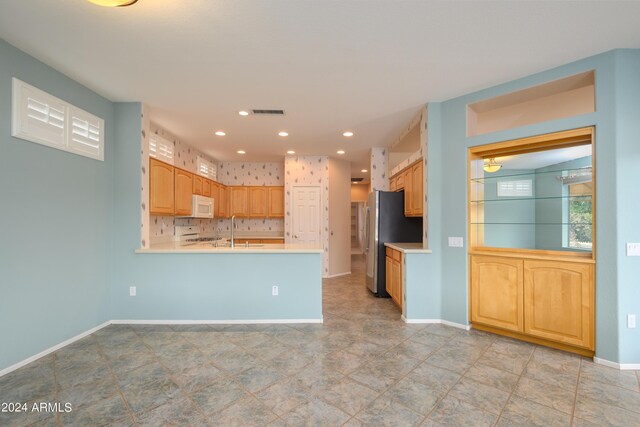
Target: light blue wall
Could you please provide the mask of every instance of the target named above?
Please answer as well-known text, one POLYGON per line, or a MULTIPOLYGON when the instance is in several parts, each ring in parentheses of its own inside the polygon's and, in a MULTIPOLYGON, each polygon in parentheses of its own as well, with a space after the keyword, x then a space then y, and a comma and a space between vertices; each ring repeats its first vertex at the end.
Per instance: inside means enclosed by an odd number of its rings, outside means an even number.
POLYGON ((114 120, 112 103, 10 45, 0 39, 0 199, 3 203, 0 218, 0 335, 2 339, 0 354, 0 370, 100 324, 108 319, 106 302, 111 271, 109 267, 111 236, 114 154, 114 120), (16 77, 77 106, 105 120, 105 161, 102 162, 11 137, 11 77, 16 77))
POLYGON ((426 282, 422 279, 429 276, 429 272, 438 267, 433 265, 434 259, 433 254, 415 253, 406 253, 404 256, 404 273, 405 311, 404 316, 408 320, 441 319, 441 286, 439 282, 434 281, 426 282))
MULTIPOLYGON (((613 252, 603 254, 617 261, 618 279, 618 301, 619 309, 617 318, 611 320, 616 322, 619 332, 620 363, 640 363, 640 329, 627 329, 625 316, 630 313, 640 314, 640 257, 625 257, 625 242, 640 242, 640 221, 638 217, 640 210, 640 129, 640 50, 617 52, 615 59, 615 91, 616 103, 615 107, 616 139, 616 191, 612 191, 616 196, 617 238, 618 244, 613 252)), ((616 233, 615 228, 607 228, 611 224, 604 223, 604 229, 598 228, 598 240, 605 234, 616 233)), ((602 166, 600 157, 596 157, 596 174, 599 174, 602 166)), ((602 207, 601 198, 602 191, 597 187, 598 208, 602 207)), ((598 223, 600 228, 600 212, 598 209, 598 223)))
POLYGON ((608 360, 625 363, 640 363, 640 335, 637 329, 626 329, 624 325, 626 313, 640 313, 640 288, 636 278, 640 276, 639 258, 625 258, 624 253, 624 241, 640 241, 640 224, 634 219, 640 199, 636 176, 640 136, 637 124, 640 95, 640 50, 617 50, 598 55, 560 67, 441 103, 429 103, 429 185, 430 203, 429 212, 439 209, 442 221, 439 225, 430 221, 429 230, 440 228, 442 234, 430 240, 432 250, 443 254, 439 272, 431 272, 424 278, 427 284, 440 274, 442 286, 442 313, 445 320, 467 324, 468 291, 468 250, 447 247, 447 236, 467 236, 467 151, 469 147, 592 125, 596 125, 595 152, 597 204, 596 259, 596 356, 608 360), (478 101, 592 69, 596 71, 596 112, 472 137, 466 137, 466 104, 478 101), (434 168, 430 165, 446 165, 446 174, 440 166, 434 168))
POLYGON ((109 313, 113 319, 176 320, 321 319, 321 254, 200 254, 134 254, 140 243, 141 205, 141 119, 142 109, 139 103, 115 104, 115 114, 118 125, 115 152, 115 188, 114 199, 116 207, 114 229, 115 240, 113 268, 114 276, 111 286, 109 313), (137 297, 129 297, 129 286, 137 286, 137 297), (272 285, 279 285, 279 297, 271 296, 272 285))
POLYGON ((484 203, 484 232, 484 246, 508 248, 520 247, 534 249, 536 240, 536 213, 534 196, 528 197, 497 197, 497 182, 504 180, 521 180, 530 179, 535 190, 535 175, 530 174, 534 171, 524 169, 514 170, 503 169, 491 174, 485 174, 484 187, 484 199, 488 201, 484 203), (510 178, 499 179, 502 177, 510 178))

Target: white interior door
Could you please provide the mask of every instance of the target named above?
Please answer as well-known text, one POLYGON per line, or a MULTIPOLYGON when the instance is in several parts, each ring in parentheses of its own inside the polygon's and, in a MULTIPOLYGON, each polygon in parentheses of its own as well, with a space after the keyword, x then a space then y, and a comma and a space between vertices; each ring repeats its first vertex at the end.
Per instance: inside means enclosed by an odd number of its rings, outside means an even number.
POLYGON ((301 243, 319 246, 322 246, 321 235, 321 194, 320 187, 298 186, 294 186, 293 191, 292 232, 291 236, 294 243, 301 243))

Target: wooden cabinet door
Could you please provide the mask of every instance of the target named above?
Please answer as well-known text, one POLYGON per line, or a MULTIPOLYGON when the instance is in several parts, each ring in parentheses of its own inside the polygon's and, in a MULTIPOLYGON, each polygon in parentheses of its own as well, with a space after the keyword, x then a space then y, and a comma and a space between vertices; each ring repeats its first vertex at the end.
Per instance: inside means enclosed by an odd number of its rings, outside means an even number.
POLYGON ((175 215, 180 216, 188 216, 192 214, 192 205, 193 175, 186 171, 175 168, 175 215))
POLYGON ((174 167, 152 158, 149 164, 149 192, 150 198, 149 205, 150 214, 155 215, 174 215, 174 167))
POLYGON ((268 213, 268 187, 248 187, 249 209, 249 217, 262 218, 267 217, 268 213))
POLYGON ((385 265, 385 288, 387 293, 393 298, 393 261, 391 256, 387 255, 385 265))
POLYGON ((424 198, 423 187, 423 164, 421 160, 419 163, 415 164, 412 168, 411 201, 411 212, 412 216, 422 216, 423 212, 423 202, 424 198))
POLYGON ((204 178, 203 177, 202 190, 202 195, 208 197, 212 197, 212 184, 213 184, 211 180, 204 178))
POLYGON ((219 186, 216 182, 210 181, 209 182, 209 197, 211 197, 214 201, 214 218, 220 217, 220 205, 219 186))
POLYGON ((193 186, 192 193, 196 195, 203 195, 203 178, 200 176, 194 174, 193 177, 193 186))
POLYGON ((525 332, 531 335, 567 344, 594 349, 594 291, 593 268, 592 264, 558 261, 524 260, 524 318, 525 332))
POLYGON ((272 218, 284 218, 284 186, 278 186, 276 187, 269 187, 268 204, 268 216, 272 218))
POLYGON ((394 259, 392 262, 392 293, 392 299, 402 308, 402 265, 401 261, 394 259))
POLYGON ((412 172, 410 168, 403 172, 404 190, 404 216, 411 216, 412 212, 412 172))
POLYGON ((227 187, 221 184, 216 184, 218 200, 217 206, 218 212, 220 218, 227 218, 229 213, 228 204, 228 200, 227 193, 228 195, 227 187))
POLYGON ((471 259, 470 285, 471 309, 471 321, 508 330, 520 332, 524 332, 523 299, 523 261, 519 259, 500 257, 473 255, 471 259))
POLYGON ((234 187, 228 187, 229 193, 228 192, 230 209, 229 216, 248 217, 248 187, 232 186, 234 187))
POLYGON ((390 191, 396 191, 397 179, 395 176, 390 178, 390 191))
POLYGON ((395 184, 395 191, 399 191, 404 189, 405 185, 404 180, 404 172, 400 173, 401 174, 396 175, 395 184))

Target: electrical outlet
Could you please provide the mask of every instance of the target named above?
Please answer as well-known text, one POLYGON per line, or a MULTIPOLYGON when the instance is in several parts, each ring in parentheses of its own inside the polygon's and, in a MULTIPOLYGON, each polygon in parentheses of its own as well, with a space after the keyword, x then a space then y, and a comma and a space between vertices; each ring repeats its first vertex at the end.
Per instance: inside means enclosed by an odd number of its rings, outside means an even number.
POLYGON ((448 240, 448 246, 451 247, 463 247, 463 237, 449 237, 448 240))
POLYGON ((272 296, 278 296, 279 294, 279 288, 276 284, 275 286, 272 286, 272 296))
POLYGON ((628 256, 640 256, 640 243, 627 243, 626 254, 628 256))
POLYGON ((627 317, 627 327, 630 328, 636 328, 636 318, 635 314, 628 314, 627 317))
POLYGON ((137 286, 130 286, 129 291, 129 295, 133 297, 135 297, 137 292, 136 287, 137 286))

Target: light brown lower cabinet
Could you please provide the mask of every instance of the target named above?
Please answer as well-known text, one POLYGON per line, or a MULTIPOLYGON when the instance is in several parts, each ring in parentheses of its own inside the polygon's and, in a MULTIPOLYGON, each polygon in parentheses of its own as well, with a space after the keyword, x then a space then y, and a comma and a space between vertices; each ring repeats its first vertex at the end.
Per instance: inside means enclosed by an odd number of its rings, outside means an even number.
POLYGON ((396 250, 388 247, 386 248, 385 277, 385 289, 395 303, 402 309, 403 303, 402 269, 403 269, 402 252, 396 250))
POLYGON ((482 255, 470 255, 470 318, 474 327, 585 355, 592 355, 595 348, 595 316, 594 263, 559 260, 543 260, 514 257, 482 255))
POLYGON ((247 243, 252 244, 284 244, 284 239, 270 239, 272 238, 266 239, 244 238, 234 238, 234 242, 239 245, 247 243))
POLYGON ((531 335, 568 344, 594 349, 594 284, 593 273, 594 269, 592 264, 551 261, 524 260, 524 332, 531 335))

